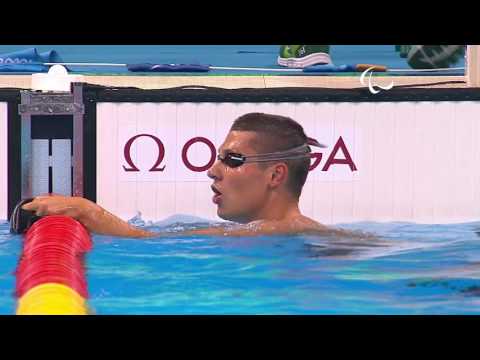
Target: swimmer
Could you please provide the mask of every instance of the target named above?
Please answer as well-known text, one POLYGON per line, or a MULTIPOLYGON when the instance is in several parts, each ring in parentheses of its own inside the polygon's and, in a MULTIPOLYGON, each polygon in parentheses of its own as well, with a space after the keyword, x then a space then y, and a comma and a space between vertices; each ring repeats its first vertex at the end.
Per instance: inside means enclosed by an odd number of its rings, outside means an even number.
MULTIPOLYGON (((186 235, 219 235, 242 236, 312 233, 342 235, 344 231, 325 226, 303 215, 299 209, 299 199, 309 171, 311 146, 326 147, 313 139, 307 137, 301 125, 288 117, 259 113, 248 113, 235 120, 225 140, 219 149, 217 160, 208 171, 208 175, 212 182, 213 202, 217 207, 217 213, 220 218, 236 223, 235 226, 225 225, 181 232, 186 235)), ((99 234, 126 237, 154 237, 168 234, 154 233, 134 226, 117 217, 93 202, 85 198, 52 195, 38 197, 21 207, 25 210, 33 211, 37 216, 52 215, 66 215, 78 220, 90 231, 99 234)))

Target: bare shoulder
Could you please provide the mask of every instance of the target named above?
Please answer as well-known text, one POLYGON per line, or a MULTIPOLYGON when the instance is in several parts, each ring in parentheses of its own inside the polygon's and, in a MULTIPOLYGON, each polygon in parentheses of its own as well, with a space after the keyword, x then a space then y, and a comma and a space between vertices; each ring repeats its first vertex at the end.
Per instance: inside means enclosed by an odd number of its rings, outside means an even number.
POLYGON ((266 220, 256 221, 246 225, 250 229, 260 234, 294 234, 305 233, 326 232, 330 230, 330 228, 321 224, 314 220, 302 215, 296 217, 278 221, 266 220))
POLYGON ((251 236, 274 235, 288 235, 303 234, 314 235, 331 236, 336 238, 347 237, 351 239, 360 238, 365 239, 365 234, 359 234, 346 230, 336 228, 324 225, 306 216, 301 215, 295 217, 282 220, 260 220, 251 222, 247 224, 238 224, 226 226, 213 227, 204 229, 198 229, 185 232, 186 235, 202 235, 225 236, 251 236))
POLYGON ((284 228, 290 232, 301 233, 305 233, 323 231, 327 231, 328 227, 310 218, 302 215, 283 221, 284 228))
POLYGON ((310 235, 314 235, 331 236, 337 238, 347 237, 350 239, 360 239, 375 238, 375 235, 362 232, 352 231, 324 225, 308 217, 301 215, 290 221, 286 225, 292 233, 301 233, 310 235))

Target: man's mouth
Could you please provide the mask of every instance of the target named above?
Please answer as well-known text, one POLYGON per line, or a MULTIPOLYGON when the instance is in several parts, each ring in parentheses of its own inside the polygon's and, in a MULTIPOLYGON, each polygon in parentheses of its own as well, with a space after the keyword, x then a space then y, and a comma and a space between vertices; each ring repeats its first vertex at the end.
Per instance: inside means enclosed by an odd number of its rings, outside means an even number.
POLYGON ((222 193, 212 185, 211 188, 214 193, 214 195, 212 199, 213 203, 218 204, 220 203, 221 199, 222 193))

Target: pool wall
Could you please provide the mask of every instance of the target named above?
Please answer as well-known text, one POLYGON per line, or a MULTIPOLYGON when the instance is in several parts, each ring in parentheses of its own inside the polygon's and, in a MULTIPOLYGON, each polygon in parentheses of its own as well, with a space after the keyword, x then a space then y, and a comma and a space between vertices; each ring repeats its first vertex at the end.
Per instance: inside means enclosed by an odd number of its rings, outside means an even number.
MULTIPOLYGON (((224 89, 201 86, 151 90, 105 87, 83 84, 83 194, 126 220, 140 212, 144 220, 160 220, 174 214, 188 214, 210 219, 217 219, 207 172, 234 119, 248 112, 267 112, 291 117, 303 125, 308 135, 327 145, 327 149, 314 149, 313 164, 300 201, 302 212, 326 224, 362 221, 405 221, 423 223, 446 223, 478 221, 480 214, 480 145, 476 140, 480 125, 477 119, 480 111, 480 90, 475 88, 463 89, 437 88, 433 89, 397 88, 374 95, 366 89, 296 88, 256 89, 224 89)), ((0 184, 8 183, 8 199, 3 193, 0 198, 3 215, 8 201, 7 214, 19 197, 20 171, 16 154, 20 152, 20 130, 9 128, 9 157, 8 170, 0 174, 0 184)), ((19 104, 9 103, 8 123, 13 126, 18 120, 18 112, 11 111, 19 104)))
POLYGON ((327 145, 327 149, 313 150, 322 157, 317 166, 311 170, 300 201, 301 210, 308 216, 325 223, 365 221, 409 221, 427 223, 457 222, 478 220, 480 216, 480 192, 478 188, 480 177, 480 145, 475 139, 475 134, 480 134, 480 124, 476 117, 480 110, 480 102, 336 102, 285 103, 97 103, 97 203, 126 219, 131 218, 139 211, 144 220, 162 219, 173 214, 183 213, 211 219, 216 219, 216 207, 212 202, 211 181, 207 176, 207 170, 235 118, 249 112, 264 112, 292 117, 302 125, 308 135, 327 145), (159 160, 158 166, 152 170, 153 165, 159 160))

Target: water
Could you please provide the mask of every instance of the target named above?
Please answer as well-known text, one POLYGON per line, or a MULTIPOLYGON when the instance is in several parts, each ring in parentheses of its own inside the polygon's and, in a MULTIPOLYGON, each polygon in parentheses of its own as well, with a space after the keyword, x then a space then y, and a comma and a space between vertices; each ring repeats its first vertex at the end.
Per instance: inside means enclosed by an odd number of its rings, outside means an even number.
MULTIPOLYGON (((333 239, 314 236, 238 238, 199 236, 144 239, 127 239, 94 235, 94 248, 86 257, 91 306, 97 314, 476 314, 480 313, 480 251, 478 231, 480 223, 441 225, 422 225, 406 223, 358 223, 339 225, 343 228, 376 233, 382 240, 333 239)), ((8 223, 4 222, 0 224, 0 314, 14 314, 15 300, 12 295, 15 283, 13 274, 21 249, 21 237, 8 234, 8 223)), ((197 226, 194 219, 175 217, 158 224, 154 229, 171 230, 197 226)))
MULTIPOLYGON (((279 49, 279 45, 150 45, 143 46, 128 45, 87 45, 0 45, 0 54, 16 51, 27 48, 35 47, 41 52, 56 49, 65 62, 94 62, 117 63, 142 63, 146 62, 159 63, 176 63, 199 64, 218 66, 253 67, 279 68, 276 63, 279 49)), ((409 68, 408 64, 395 51, 394 45, 333 45, 330 50, 334 64, 372 63, 385 65, 391 68, 409 68)), ((127 68, 122 67, 116 68, 90 67, 87 72, 94 73, 117 73, 128 74, 127 68)), ((214 73, 243 74, 247 73, 236 71, 218 71, 214 73)), ((86 71, 86 68, 70 67, 75 71, 86 71)), ((463 60, 455 66, 464 66, 463 60)), ((253 71, 247 74, 255 74, 253 71)), ((135 75, 139 73, 129 73, 135 75)))

